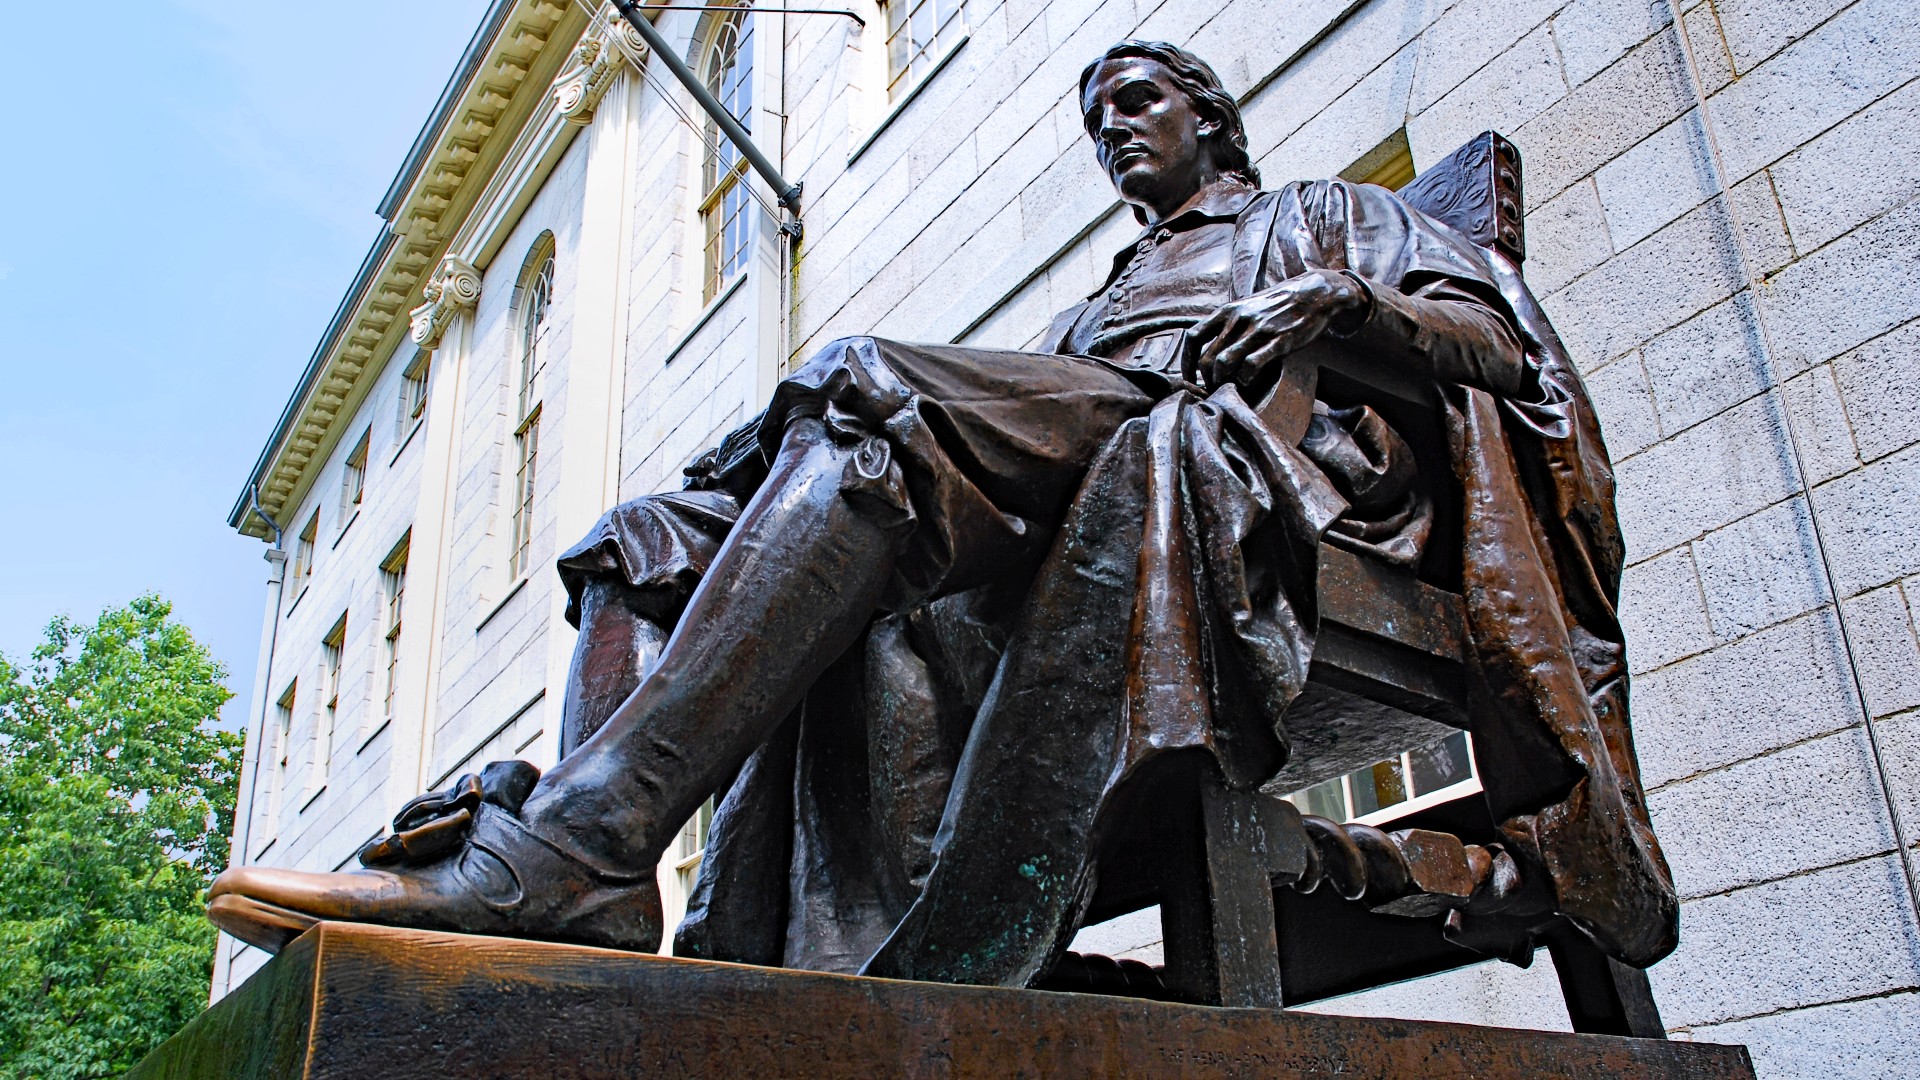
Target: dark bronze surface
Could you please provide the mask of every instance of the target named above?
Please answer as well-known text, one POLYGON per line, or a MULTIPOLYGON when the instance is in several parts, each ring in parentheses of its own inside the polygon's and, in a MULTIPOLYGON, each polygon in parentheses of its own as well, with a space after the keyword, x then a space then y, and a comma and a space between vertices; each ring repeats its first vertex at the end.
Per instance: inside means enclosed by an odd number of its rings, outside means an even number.
POLYGON ((1675 947, 1678 901, 1643 804, 1628 719, 1625 643, 1614 611, 1623 557, 1607 454, 1579 376, 1523 281, 1519 154, 1488 132, 1395 194, 1330 180, 1260 191, 1236 107, 1201 61, 1168 45, 1128 42, 1087 68, 1080 98, 1096 158, 1144 228, 1095 296, 1059 315, 1034 352, 850 338, 833 342, 781 381, 767 410, 688 469, 688 489, 617 506, 559 564, 581 632, 563 714, 563 759, 542 778, 502 765, 410 806, 352 875, 236 868, 217 882, 211 915, 226 929, 271 950, 324 918, 646 949, 663 936, 652 867, 703 799, 722 796, 678 953, 785 967, 1017 987, 1073 977, 1061 951, 1081 924, 1161 903, 1169 959, 1152 992, 1202 1004, 1288 1004, 1496 956, 1522 963, 1544 942, 1561 958, 1571 1014, 1584 1029, 1658 1033, 1642 968, 1675 947), (1382 831, 1307 818, 1259 791, 1336 775, 1461 727, 1472 731, 1483 794, 1382 831))
POLYGON ((427 1077, 606 1080, 646 1077, 1229 1077, 1451 1078, 1487 1080, 1608 1077, 1671 1080, 1744 1080, 1754 1076, 1745 1049, 1712 1044, 1598 1037, 1249 1009, 1210 1009, 1112 997, 890 981, 666 959, 551 944, 324 923, 141 1063, 131 1080, 394 1080, 427 1077))
POLYGON ((1453 226, 1477 244, 1496 249, 1517 264, 1525 260, 1525 247, 1520 154, 1512 144, 1492 131, 1471 140, 1400 191, 1401 198, 1453 226))

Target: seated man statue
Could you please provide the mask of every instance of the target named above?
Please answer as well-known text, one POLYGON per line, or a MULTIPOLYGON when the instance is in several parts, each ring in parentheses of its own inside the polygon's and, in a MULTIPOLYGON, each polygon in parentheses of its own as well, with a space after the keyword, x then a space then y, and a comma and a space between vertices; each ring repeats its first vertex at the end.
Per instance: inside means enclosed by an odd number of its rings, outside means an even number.
POLYGON ((231 868, 214 884, 211 916, 226 931, 271 951, 317 920, 335 919, 652 950, 664 933, 654 867, 707 798, 724 792, 691 909, 676 941, 680 955, 930 980, 1024 987, 1042 976, 1088 911, 1109 807, 1146 765, 1171 753, 1202 754, 1240 791, 1268 782, 1287 760, 1286 710, 1307 680, 1318 623, 1316 568, 1323 541, 1407 568, 1445 544, 1466 602, 1477 744, 1488 762, 1528 761, 1522 796, 1494 809, 1503 840, 1544 909, 1563 913, 1613 957, 1644 966, 1673 948, 1677 903, 1643 806, 1626 722, 1624 648, 1613 610, 1620 564, 1609 471, 1584 391, 1549 328, 1514 314, 1524 292, 1511 266, 1377 186, 1318 180, 1262 192, 1236 104, 1204 62, 1171 44, 1130 41, 1112 47, 1081 75, 1083 120, 1100 164, 1146 231, 1118 256, 1102 290, 1057 318, 1034 352, 850 338, 833 341, 779 384, 765 413, 690 468, 688 489, 620 505, 560 562, 581 633, 563 721, 563 758, 544 776, 516 761, 411 804, 350 873, 231 868), (1418 474, 1402 438, 1366 405, 1284 401, 1288 358, 1313 348, 1343 349, 1370 369, 1434 387, 1454 473, 1443 487, 1418 474), (1447 489, 1465 504, 1435 509, 1447 489))

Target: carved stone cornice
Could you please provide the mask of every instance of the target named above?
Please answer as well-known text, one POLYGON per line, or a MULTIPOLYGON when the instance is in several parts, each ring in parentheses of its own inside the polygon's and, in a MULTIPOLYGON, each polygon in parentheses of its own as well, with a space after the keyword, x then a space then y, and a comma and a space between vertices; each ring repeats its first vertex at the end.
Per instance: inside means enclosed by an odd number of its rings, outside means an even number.
POLYGON ((422 289, 426 302, 410 310, 410 336, 415 343, 428 350, 436 348, 455 315, 474 306, 479 298, 482 282, 479 271, 469 263, 455 255, 446 255, 422 289))
POLYGON ((555 80, 552 90, 557 109, 568 123, 585 126, 590 122, 597 106, 625 64, 643 64, 646 54, 645 40, 622 18, 612 3, 604 6, 569 57, 562 72, 555 80))

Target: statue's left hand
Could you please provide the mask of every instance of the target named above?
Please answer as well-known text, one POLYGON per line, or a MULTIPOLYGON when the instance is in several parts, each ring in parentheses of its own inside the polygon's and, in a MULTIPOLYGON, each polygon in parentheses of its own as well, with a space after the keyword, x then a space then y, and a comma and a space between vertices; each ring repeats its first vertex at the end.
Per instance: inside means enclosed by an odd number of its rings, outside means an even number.
POLYGON ((1333 326, 1352 327, 1364 321, 1372 302, 1367 289, 1347 273, 1320 269, 1289 278, 1273 288, 1228 304, 1188 331, 1186 363, 1189 379, 1196 375, 1209 390, 1233 381, 1244 386, 1255 382, 1268 365, 1307 346, 1333 326))

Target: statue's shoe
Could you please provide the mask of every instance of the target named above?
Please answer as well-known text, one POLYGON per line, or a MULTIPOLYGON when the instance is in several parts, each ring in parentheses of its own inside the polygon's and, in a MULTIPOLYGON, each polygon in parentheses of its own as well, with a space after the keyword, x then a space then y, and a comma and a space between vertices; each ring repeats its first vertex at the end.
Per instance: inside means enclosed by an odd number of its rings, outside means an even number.
POLYGON ((363 861, 390 864, 354 872, 316 873, 261 867, 230 868, 212 886, 208 916, 221 930, 269 952, 276 952, 318 921, 333 920, 537 939, 637 951, 654 951, 661 941, 663 916, 653 870, 618 875, 590 866, 528 830, 508 808, 476 799, 436 823, 432 856, 414 862, 392 856, 393 841, 409 838, 404 831, 386 839, 386 852, 362 853, 363 861), (461 826, 450 844, 448 824, 461 826))

